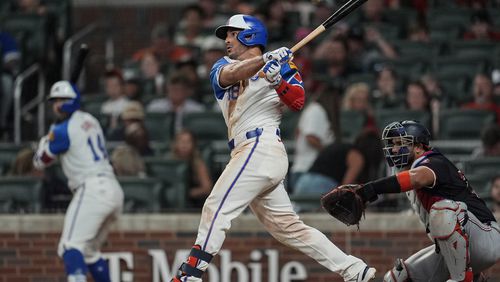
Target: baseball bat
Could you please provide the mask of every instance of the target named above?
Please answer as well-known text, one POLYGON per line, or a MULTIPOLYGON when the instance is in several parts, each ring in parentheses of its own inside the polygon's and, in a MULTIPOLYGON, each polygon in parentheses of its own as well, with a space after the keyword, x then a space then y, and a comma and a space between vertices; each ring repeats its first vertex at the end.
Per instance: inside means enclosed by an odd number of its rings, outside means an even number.
POLYGON ((74 84, 76 84, 80 75, 81 72, 84 66, 84 62, 89 52, 89 48, 86 43, 81 44, 81 45, 76 58, 74 67, 73 68, 70 77, 70 82, 74 84))
MULTIPOLYGON (((342 19, 368 0, 349 0, 343 5, 338 9, 328 18, 320 25, 292 47, 291 48, 292 53, 296 52, 305 45, 315 38, 324 31, 342 19)), ((259 71, 259 77, 264 77, 265 75, 263 71, 259 71)))

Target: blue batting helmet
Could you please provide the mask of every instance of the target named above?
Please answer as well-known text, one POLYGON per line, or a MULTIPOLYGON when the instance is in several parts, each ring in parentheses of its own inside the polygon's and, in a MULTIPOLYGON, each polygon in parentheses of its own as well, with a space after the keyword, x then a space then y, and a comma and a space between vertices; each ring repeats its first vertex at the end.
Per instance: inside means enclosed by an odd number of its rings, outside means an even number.
POLYGON ((384 142, 384 146, 383 150, 385 155, 386 160, 389 166, 394 166, 398 168, 401 168, 407 165, 409 161, 410 151, 409 147, 415 144, 422 144, 427 147, 429 146, 429 142, 431 137, 430 133, 426 127, 416 121, 406 120, 407 121, 393 122, 385 127, 382 134, 382 141, 384 142), (399 148, 397 152, 394 152, 394 147, 399 148))
POLYGON ((244 45, 250 47, 256 46, 260 46, 262 50, 266 48, 267 42, 267 31, 264 25, 260 20, 255 17, 241 14, 238 14, 231 17, 226 24, 218 27, 215 32, 216 36, 221 39, 225 39, 227 34, 228 29, 232 28, 241 30, 237 37, 238 41, 239 41, 244 45))
POLYGON ((77 110, 81 108, 80 97, 81 96, 75 85, 70 83, 69 81, 59 81, 54 83, 50 91, 49 99, 68 99, 61 107, 61 111, 70 114, 77 110))

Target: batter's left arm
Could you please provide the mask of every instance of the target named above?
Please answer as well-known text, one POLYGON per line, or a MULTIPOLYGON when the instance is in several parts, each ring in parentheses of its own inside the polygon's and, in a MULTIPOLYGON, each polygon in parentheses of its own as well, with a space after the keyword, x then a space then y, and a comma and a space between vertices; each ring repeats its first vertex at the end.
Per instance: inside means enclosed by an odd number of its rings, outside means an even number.
POLYGON ((305 100, 305 94, 303 82, 300 74, 296 66, 291 62, 288 63, 281 66, 281 74, 282 78, 280 82, 275 89, 281 101, 285 104, 291 109, 295 111, 299 111, 303 108, 305 100))

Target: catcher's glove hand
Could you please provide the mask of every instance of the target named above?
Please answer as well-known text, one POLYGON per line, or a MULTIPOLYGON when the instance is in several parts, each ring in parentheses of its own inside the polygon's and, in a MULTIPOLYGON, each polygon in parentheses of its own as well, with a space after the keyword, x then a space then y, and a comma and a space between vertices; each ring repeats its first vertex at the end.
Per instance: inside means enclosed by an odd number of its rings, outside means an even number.
POLYGON ((321 205, 329 214, 347 225, 358 225, 364 212, 366 207, 366 201, 362 198, 361 194, 362 185, 356 184, 345 184, 333 189, 321 198, 321 205))

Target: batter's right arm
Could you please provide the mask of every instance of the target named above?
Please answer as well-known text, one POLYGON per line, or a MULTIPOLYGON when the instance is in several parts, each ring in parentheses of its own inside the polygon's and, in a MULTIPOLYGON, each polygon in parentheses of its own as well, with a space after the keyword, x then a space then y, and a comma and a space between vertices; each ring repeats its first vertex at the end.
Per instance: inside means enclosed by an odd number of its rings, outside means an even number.
POLYGON ((233 85, 242 80, 246 80, 253 76, 263 67, 265 63, 274 60, 281 64, 288 62, 292 55, 291 50, 285 47, 282 47, 275 50, 266 53, 261 56, 260 55, 252 58, 229 64, 223 67, 220 73, 219 80, 219 85, 223 88, 233 85))
POLYGON ((264 65, 264 61, 261 55, 253 58, 229 64, 223 67, 220 73, 219 80, 219 85, 223 88, 233 85, 242 80, 246 80, 256 74, 264 65))

